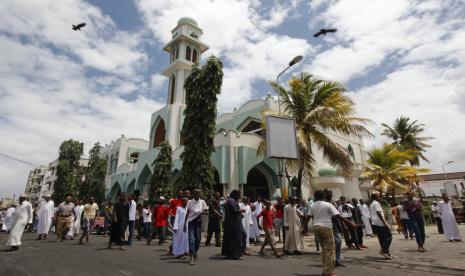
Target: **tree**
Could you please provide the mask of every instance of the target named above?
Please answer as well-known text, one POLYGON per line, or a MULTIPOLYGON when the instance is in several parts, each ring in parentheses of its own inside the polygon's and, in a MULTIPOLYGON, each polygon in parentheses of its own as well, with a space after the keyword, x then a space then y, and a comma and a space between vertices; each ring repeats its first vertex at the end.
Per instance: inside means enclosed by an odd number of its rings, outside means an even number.
POLYGON ((417 181, 417 174, 421 172, 428 172, 428 169, 418 168, 409 165, 408 162, 417 154, 415 150, 410 149, 402 151, 398 150, 395 145, 390 144, 386 144, 381 147, 375 148, 368 152, 367 166, 363 170, 362 177, 372 181, 372 188, 382 193, 390 189, 393 199, 397 191, 405 191, 417 188, 415 184, 417 181))
POLYGON ((184 112, 185 116, 181 134, 184 150, 181 156, 183 162, 181 180, 181 184, 187 188, 202 188, 208 195, 212 190, 214 182, 214 169, 211 160, 211 156, 214 151, 214 137, 216 125, 217 105, 217 96, 221 91, 223 75, 221 61, 212 55, 201 68, 194 66, 191 73, 185 82, 186 96, 186 108, 184 112))
POLYGON ((81 185, 79 190, 80 190, 79 196, 81 200, 88 201, 90 197, 94 197, 95 201, 101 204, 105 199, 105 179, 107 167, 107 163, 106 159, 101 157, 100 154, 102 148, 100 144, 96 142, 89 152, 89 161, 87 169, 85 171, 85 180, 81 185))
POLYGON ((430 162, 423 154, 427 150, 425 149, 432 147, 426 142, 435 138, 431 137, 424 137, 420 136, 424 131, 424 124, 420 124, 417 120, 410 122, 410 118, 402 116, 395 120, 394 124, 392 127, 386 124, 381 125, 385 128, 381 134, 390 138, 393 139, 393 144, 396 145, 399 150, 413 150, 417 152, 409 161, 412 166, 418 166, 420 163, 420 158, 425 161, 430 162))
POLYGON ((74 197, 76 196, 81 182, 82 176, 82 169, 79 163, 81 157, 83 153, 83 145, 81 142, 70 139, 62 143, 59 148, 59 155, 56 174, 57 176, 54 187, 53 199, 56 204, 59 204, 64 201, 65 196, 68 194, 74 197))
POLYGON ((171 173, 172 165, 172 149, 170 144, 166 140, 159 145, 160 151, 157 157, 152 164, 153 168, 153 173, 150 180, 149 198, 152 199, 162 196, 166 197, 172 195, 173 193, 171 185, 172 185, 172 171, 171 173))
MULTIPOLYGON (((296 120, 296 132, 299 154, 299 160, 285 162, 291 171, 297 174, 296 187, 300 193, 302 182, 304 177, 310 178, 315 168, 315 149, 321 150, 325 159, 332 165, 340 169, 344 175, 349 175, 353 165, 352 159, 347 150, 329 137, 330 132, 347 136, 352 135, 373 136, 364 126, 370 120, 362 118, 354 117, 355 111, 353 101, 344 93, 345 89, 339 82, 326 81, 304 72, 297 75, 292 76, 288 83, 288 89, 272 81, 271 86, 281 94, 284 111, 284 115, 292 117, 296 120)), ((266 150, 266 144, 264 140, 259 146, 258 154, 263 155, 266 150)), ((274 112, 264 111, 262 123, 265 126, 265 116, 274 112)))

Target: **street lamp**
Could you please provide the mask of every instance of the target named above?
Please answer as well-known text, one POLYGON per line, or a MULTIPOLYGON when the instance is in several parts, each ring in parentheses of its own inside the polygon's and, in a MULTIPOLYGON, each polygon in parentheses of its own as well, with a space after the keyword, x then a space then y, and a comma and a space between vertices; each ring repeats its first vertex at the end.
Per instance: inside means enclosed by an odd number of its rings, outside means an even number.
POLYGON ((303 59, 303 56, 299 55, 295 57, 289 62, 288 67, 286 67, 283 71, 279 73, 276 80, 278 97, 278 111, 280 115, 281 113, 280 94, 279 87, 279 79, 281 75, 285 72, 291 67, 299 62, 303 59))
MULTIPOLYGON (((289 68, 298 63, 303 59, 303 56, 299 55, 293 58, 289 63, 287 67, 277 75, 276 82, 278 98, 278 114, 281 115, 281 103, 280 99, 279 80, 280 76, 289 69, 289 68)), ((284 166, 283 167, 284 164, 282 159, 278 159, 278 175, 280 182, 281 188, 283 188, 284 166)))
POLYGON ((445 165, 446 166, 450 164, 455 162, 453 161, 448 161, 448 162, 442 165, 444 175, 445 179, 445 183, 448 179, 447 176, 445 169, 445 165))

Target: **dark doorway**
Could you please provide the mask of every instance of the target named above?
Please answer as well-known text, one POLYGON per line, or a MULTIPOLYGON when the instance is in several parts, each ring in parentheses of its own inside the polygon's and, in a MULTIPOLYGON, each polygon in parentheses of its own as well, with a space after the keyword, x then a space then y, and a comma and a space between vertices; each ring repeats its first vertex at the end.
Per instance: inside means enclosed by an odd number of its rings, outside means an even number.
POLYGON ((244 195, 250 198, 255 201, 259 195, 261 197, 264 199, 270 199, 270 192, 268 182, 265 175, 258 169, 255 167, 249 171, 247 178, 247 183, 243 187, 243 191, 244 195))

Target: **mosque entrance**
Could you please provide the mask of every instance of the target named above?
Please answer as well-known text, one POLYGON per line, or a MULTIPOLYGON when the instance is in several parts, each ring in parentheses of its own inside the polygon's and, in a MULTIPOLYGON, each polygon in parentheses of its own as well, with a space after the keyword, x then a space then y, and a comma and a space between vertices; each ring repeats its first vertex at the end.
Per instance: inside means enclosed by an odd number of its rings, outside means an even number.
POLYGON ((267 178, 264 172, 256 166, 250 170, 247 176, 247 184, 243 185, 243 194, 248 197, 255 201, 259 196, 265 199, 271 199, 270 190, 270 186, 267 178))

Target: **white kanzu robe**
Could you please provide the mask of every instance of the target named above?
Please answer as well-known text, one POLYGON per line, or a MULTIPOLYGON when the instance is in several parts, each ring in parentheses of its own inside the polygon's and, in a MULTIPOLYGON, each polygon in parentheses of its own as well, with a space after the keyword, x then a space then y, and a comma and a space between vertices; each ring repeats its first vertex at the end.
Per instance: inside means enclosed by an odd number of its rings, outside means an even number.
POLYGON ((364 235, 373 235, 372 226, 371 228, 370 219, 371 218, 368 206, 365 204, 358 204, 360 208, 362 216, 362 220, 364 225, 363 232, 364 235))
POLYGON ((32 210, 32 206, 28 201, 24 201, 16 207, 16 211, 12 219, 10 231, 10 235, 6 245, 9 246, 17 246, 21 245, 21 238, 24 231, 25 227, 28 223, 32 223, 32 217, 33 219, 32 210))
POLYGON ((37 234, 48 234, 49 231, 52 223, 52 219, 54 215, 54 202, 50 200, 51 201, 42 201, 39 205, 37 215, 38 220, 37 229, 37 234))
POLYGON ((174 234, 173 235, 173 248, 172 252, 174 256, 179 256, 184 254, 189 253, 189 249, 188 232, 187 225, 186 228, 186 232, 183 231, 185 220, 186 215, 187 211, 186 208, 178 207, 176 212, 175 221, 173 226, 173 230, 176 230, 174 234))
POLYGON ((251 211, 251 213, 252 225, 250 226, 249 233, 249 237, 253 239, 255 239, 260 237, 260 231, 258 225, 257 219, 258 215, 259 214, 257 210, 253 211, 251 211))
POLYGON ((453 212, 452 207, 450 202, 440 201, 437 206, 438 211, 440 215, 442 222, 444 233, 447 239, 452 240, 462 240, 458 226, 453 212))
POLYGON ((79 206, 75 206, 74 213, 76 218, 73 225, 75 234, 79 234, 80 233, 81 223, 81 218, 84 206, 82 205, 77 205, 79 206))
POLYGON ((16 208, 15 207, 11 207, 7 209, 5 216, 4 221, 2 225, 2 230, 7 231, 11 230, 10 229, 11 224, 13 216, 16 210, 16 208))
POLYGON ((296 205, 287 204, 284 208, 284 226, 290 228, 286 232, 285 239, 284 250, 289 252, 300 251, 302 252, 304 249, 304 243, 302 233, 301 234, 302 229, 301 220, 298 214, 302 215, 301 211, 297 211, 296 205))
POLYGON ((247 210, 243 213, 242 224, 243 226, 247 236, 246 239, 246 247, 249 248, 250 246, 250 229, 253 224, 252 218, 252 214, 250 206, 243 203, 239 203, 240 209, 244 209, 247 210))

